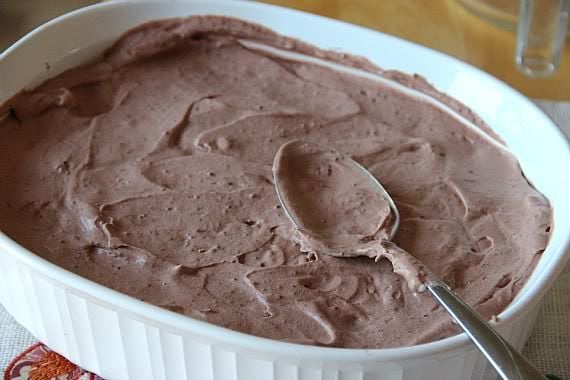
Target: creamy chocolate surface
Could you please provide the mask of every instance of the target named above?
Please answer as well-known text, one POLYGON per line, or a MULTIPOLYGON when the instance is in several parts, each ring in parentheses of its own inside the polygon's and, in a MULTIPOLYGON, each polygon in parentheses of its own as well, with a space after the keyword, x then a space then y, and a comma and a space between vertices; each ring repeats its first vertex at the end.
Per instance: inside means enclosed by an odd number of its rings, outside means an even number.
MULTIPOLYGON (((241 45, 240 37, 372 71, 435 97, 488 132, 488 128, 463 105, 436 91, 420 77, 382 71, 363 59, 324 51, 275 34, 259 26, 225 18, 205 16, 148 23, 129 31, 97 62, 68 71, 6 102, 3 108, 12 111, 0 121, 0 229, 27 248, 59 266, 114 289, 165 308, 235 330, 269 338, 325 346, 369 348, 402 346, 442 338, 455 332, 445 312, 426 294, 414 294, 386 259, 342 258, 300 252, 292 226, 280 207, 273 187, 272 162, 279 147, 293 138, 327 144, 357 160, 382 182, 397 204, 402 220, 393 242, 423 262, 487 319, 503 310, 515 296, 533 270, 549 239, 552 213, 548 201, 528 184, 515 157, 496 142, 467 126, 449 112, 415 96, 405 94, 382 83, 312 64, 288 60, 241 45)), ((381 210, 362 209, 371 218, 381 210)))

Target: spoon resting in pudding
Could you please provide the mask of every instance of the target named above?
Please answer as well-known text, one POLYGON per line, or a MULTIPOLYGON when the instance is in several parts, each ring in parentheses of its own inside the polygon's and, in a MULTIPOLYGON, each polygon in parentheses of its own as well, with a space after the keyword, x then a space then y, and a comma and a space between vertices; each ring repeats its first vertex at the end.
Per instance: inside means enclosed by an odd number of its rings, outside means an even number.
POLYGON ((367 256, 377 261, 384 257, 391 262, 395 273, 403 277, 413 292, 420 293, 427 289, 448 312, 491 363, 503 379, 545 379, 536 369, 469 306, 423 264, 391 241, 398 229, 400 220, 399 212, 395 203, 379 181, 354 160, 330 147, 302 140, 293 140, 281 146, 275 156, 273 166, 274 185, 281 206, 294 227, 294 239, 300 246, 301 251, 343 257, 367 256))

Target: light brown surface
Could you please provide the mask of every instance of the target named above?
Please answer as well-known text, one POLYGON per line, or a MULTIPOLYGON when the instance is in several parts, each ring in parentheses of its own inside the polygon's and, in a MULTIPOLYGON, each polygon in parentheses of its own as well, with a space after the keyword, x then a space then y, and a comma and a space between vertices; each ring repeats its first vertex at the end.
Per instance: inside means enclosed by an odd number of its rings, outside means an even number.
POLYGON ((456 0, 401 0, 397 1, 381 0, 264 0, 267 2, 343 20, 404 38, 440 51, 479 67, 511 85, 529 97, 556 100, 570 100, 570 43, 567 39, 565 52, 560 68, 555 75, 541 79, 532 79, 525 76, 516 69, 514 62, 515 34, 483 21, 468 11, 456 0))
POLYGON ((42 24, 53 18, 75 9, 98 2, 94 0, 0 0, 0 52, 6 48, 18 39, 37 26, 42 24))

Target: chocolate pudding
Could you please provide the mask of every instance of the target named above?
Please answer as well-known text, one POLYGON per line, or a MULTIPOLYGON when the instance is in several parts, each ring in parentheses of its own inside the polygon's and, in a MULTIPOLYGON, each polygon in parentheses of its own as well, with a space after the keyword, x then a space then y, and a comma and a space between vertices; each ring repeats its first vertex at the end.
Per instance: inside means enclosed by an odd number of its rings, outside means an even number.
MULTIPOLYGON (((456 332, 447 315, 429 295, 413 292, 387 259, 346 259, 302 251, 275 194, 272 173, 273 158, 282 145, 296 138, 328 145, 356 160, 380 180, 396 202, 402 222, 393 242, 422 262, 487 319, 501 312, 515 297, 535 267, 549 240, 552 212, 548 201, 527 182, 516 159, 480 119, 458 102, 436 91, 421 77, 381 70, 364 59, 319 49, 276 34, 260 26, 224 17, 199 16, 146 23, 127 32, 97 61, 67 71, 8 100, 0 109, 7 112, 0 121, 0 229, 32 252, 74 273, 152 304, 234 330, 273 339, 315 345, 357 348, 378 348, 410 345, 446 337, 456 332), (243 41, 255 42, 353 67, 391 80, 424 95, 414 95, 386 83, 317 64, 282 57, 243 41)), ((382 224, 386 209, 380 202, 360 207, 358 213, 345 213, 347 225, 364 216, 367 234, 382 224)))

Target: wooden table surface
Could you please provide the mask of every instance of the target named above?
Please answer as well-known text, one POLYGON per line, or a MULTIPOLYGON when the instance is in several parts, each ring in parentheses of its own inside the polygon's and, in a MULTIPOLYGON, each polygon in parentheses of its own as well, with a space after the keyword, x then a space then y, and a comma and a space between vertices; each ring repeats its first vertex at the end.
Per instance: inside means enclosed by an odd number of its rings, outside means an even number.
POLYGON ((527 77, 518 71, 514 64, 515 33, 502 29, 479 18, 466 9, 456 0, 263 0, 266 2, 284 6, 354 23, 415 42, 456 57, 488 72, 507 83, 529 97, 553 100, 570 100, 570 39, 566 40, 565 50, 559 70, 550 77, 537 79, 527 77))
MULTIPOLYGON (((455 0, 264 0, 264 1, 358 24, 390 34, 395 35, 448 54, 479 67, 511 85, 529 97, 553 100, 570 100, 570 40, 567 40, 562 63, 557 73, 547 78, 539 79, 532 79, 525 76, 516 69, 514 62, 515 33, 500 28, 486 22, 473 15, 455 0)), ((36 0, 0 0, 0 51, 37 25, 70 10, 99 1, 97 0, 60 0, 56 1, 36 0)))

